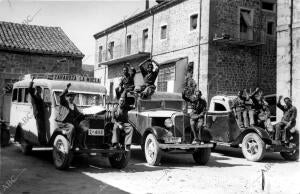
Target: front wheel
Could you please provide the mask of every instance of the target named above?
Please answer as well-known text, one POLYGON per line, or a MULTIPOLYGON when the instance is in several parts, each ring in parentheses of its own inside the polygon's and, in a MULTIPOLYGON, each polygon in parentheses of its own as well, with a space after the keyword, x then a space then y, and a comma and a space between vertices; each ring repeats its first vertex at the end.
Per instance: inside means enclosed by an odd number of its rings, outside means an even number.
POLYGON ((57 169, 62 170, 66 169, 69 167, 73 157, 73 154, 70 148, 70 144, 68 140, 63 136, 61 135, 57 135, 55 138, 53 146, 53 150, 52 152, 54 164, 57 169))
POLYGON ((151 165, 155 166, 159 164, 160 163, 162 151, 161 150, 159 147, 159 144, 154 135, 150 133, 151 134, 148 134, 145 141, 144 148, 145 157, 147 161, 148 164, 151 165))
POLYGON ((254 133, 249 133, 243 138, 242 145, 242 151, 244 156, 247 160, 256 162, 261 160, 264 156, 266 150, 264 141, 262 140, 258 134, 254 133))
POLYGON ((109 157, 109 161, 112 167, 114 168, 121 169, 126 167, 129 161, 131 153, 129 150, 128 152, 122 153, 116 153, 109 157))
POLYGON ((200 165, 205 165, 209 160, 211 153, 211 149, 209 148, 202 148, 200 149, 196 149, 193 154, 193 157, 196 163, 200 165))

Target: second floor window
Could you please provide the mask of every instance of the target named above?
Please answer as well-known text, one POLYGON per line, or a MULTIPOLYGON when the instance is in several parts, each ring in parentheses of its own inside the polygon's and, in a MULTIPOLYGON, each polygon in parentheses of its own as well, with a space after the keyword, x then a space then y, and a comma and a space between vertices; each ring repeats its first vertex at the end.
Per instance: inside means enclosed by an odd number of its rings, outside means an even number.
POLYGON ((127 49, 127 52, 128 56, 131 52, 131 35, 128 35, 127 38, 126 42, 127 46, 126 51, 127 49))
POLYGON ((160 38, 162 39, 166 39, 167 35, 167 25, 163 25, 162 27, 161 25, 161 34, 160 38))
POLYGON ((110 42, 108 48, 109 58, 112 59, 113 59, 114 46, 114 42, 110 42))
POLYGON ((251 10, 245 9, 240 9, 240 27, 240 39, 243 40, 251 40, 253 37, 253 18, 251 10))
POLYGON ((101 46, 99 46, 99 63, 102 62, 102 55, 103 47, 101 46))
POLYGON ((148 29, 144 29, 146 30, 143 30, 142 41, 142 51, 145 51, 147 47, 148 35, 148 29))
POLYGON ((190 29, 191 31, 197 29, 197 26, 198 14, 193 14, 195 15, 190 16, 190 29))
POLYGON ((274 35, 274 22, 270 21, 272 22, 267 22, 267 34, 270 35, 274 35))

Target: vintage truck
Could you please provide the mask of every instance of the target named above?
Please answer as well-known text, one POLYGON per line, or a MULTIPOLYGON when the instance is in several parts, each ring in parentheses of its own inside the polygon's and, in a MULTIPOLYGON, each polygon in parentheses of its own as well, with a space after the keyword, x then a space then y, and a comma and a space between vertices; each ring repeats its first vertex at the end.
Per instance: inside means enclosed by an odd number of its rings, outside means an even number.
POLYGON ((217 145, 229 146, 234 147, 241 147, 243 154, 245 158, 251 161, 259 161, 263 158, 266 151, 275 152, 279 152, 284 159, 293 161, 298 160, 299 156, 299 135, 298 131, 294 130, 291 133, 290 145, 275 145, 274 140, 274 134, 269 132, 262 126, 257 126, 246 128, 240 128, 237 122, 236 117, 232 109, 231 110, 233 100, 237 96, 214 96, 211 100, 206 116, 206 129, 211 137, 213 142, 217 145))
POLYGON ((135 94, 129 94, 127 97, 128 104, 136 106, 134 110, 129 111, 129 121, 134 129, 133 144, 141 146, 148 164, 153 165, 159 165, 161 158, 163 152, 174 153, 191 153, 196 163, 204 166, 208 161, 210 157, 211 149, 215 144, 209 142, 209 138, 205 143, 194 145, 190 143, 193 141, 190 126, 189 116, 187 112, 187 107, 180 94, 163 92, 155 92, 150 99, 142 99, 135 94))

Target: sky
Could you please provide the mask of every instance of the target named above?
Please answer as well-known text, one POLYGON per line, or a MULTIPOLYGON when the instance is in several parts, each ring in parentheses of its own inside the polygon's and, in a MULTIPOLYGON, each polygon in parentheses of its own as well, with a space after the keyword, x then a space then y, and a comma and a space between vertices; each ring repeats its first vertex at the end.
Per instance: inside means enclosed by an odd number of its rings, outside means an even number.
MULTIPOLYGON (((38 1, 20 0, 0 0, 0 21, 5 21, 10 22, 21 23, 27 20, 31 25, 37 25, 61 27, 68 36, 85 55, 83 59, 83 64, 87 64, 94 65, 95 61, 95 40, 93 35, 115 24, 144 10, 145 8, 145 0, 102 0, 86 1, 72 0, 74 1, 66 0, 46 1, 42 0, 38 1)), ((155 0, 150 0, 150 7, 156 4, 155 0)))

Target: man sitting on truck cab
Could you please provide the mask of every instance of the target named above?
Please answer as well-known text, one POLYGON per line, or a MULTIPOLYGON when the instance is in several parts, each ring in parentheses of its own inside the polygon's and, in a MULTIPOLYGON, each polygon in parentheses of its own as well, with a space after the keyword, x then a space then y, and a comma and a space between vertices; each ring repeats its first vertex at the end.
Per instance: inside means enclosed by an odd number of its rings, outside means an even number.
POLYGON ((232 110, 233 109, 235 115, 236 115, 238 122, 238 123, 241 128, 248 127, 249 127, 248 115, 245 103, 247 99, 245 98, 247 97, 243 96, 243 90, 241 90, 238 92, 238 96, 233 100, 232 110))
POLYGON ((59 128, 63 129, 65 131, 68 138, 71 144, 73 145, 74 138, 75 136, 78 143, 79 148, 86 148, 85 142, 86 134, 87 130, 88 132, 88 127, 85 125, 84 120, 84 116, 79 110, 74 102, 74 99, 76 94, 67 90, 71 87, 71 83, 69 83, 66 88, 60 96, 60 107, 58 115, 56 119, 58 123, 59 128))
POLYGON ((116 98, 119 99, 123 92, 126 92, 133 91, 135 87, 134 83, 134 79, 136 72, 135 68, 131 67, 131 71, 129 73, 129 68, 130 64, 129 63, 125 63, 127 64, 123 67, 123 75, 121 79, 120 78, 120 83, 118 87, 115 90, 116 94, 116 98))
POLYGON ((201 142, 200 140, 202 139, 202 133, 204 122, 204 118, 207 105, 206 101, 202 98, 201 99, 202 94, 200 90, 199 90, 197 91, 196 91, 194 95, 193 95, 189 98, 186 97, 184 93, 183 94, 182 96, 185 101, 190 102, 192 107, 192 111, 190 114, 190 122, 191 128, 194 138, 192 144, 197 144, 201 142), (196 131, 198 128, 198 134, 197 136, 196 131))
POLYGON ((277 107, 283 111, 283 116, 281 121, 275 125, 276 132, 275 135, 275 139, 277 144, 280 139, 281 132, 282 130, 282 136, 281 141, 285 143, 288 143, 289 137, 287 137, 287 136, 292 128, 295 127, 296 123, 297 111, 296 107, 293 106, 292 103, 291 99, 287 97, 285 98, 284 99, 285 105, 284 107, 281 103, 282 96, 279 96, 278 102, 277 103, 277 107))

